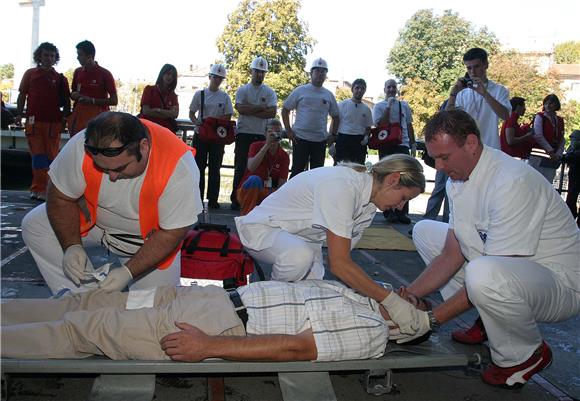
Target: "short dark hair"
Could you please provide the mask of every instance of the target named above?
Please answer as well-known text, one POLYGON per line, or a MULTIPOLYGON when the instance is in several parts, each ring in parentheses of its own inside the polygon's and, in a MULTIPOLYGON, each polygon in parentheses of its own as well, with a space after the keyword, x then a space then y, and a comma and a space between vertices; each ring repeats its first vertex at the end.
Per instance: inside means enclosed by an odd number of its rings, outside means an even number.
MULTIPOLYGON (((91 120, 89 122, 85 131, 85 143, 101 148, 109 146, 114 140, 118 140, 123 146, 132 143, 138 144, 141 139, 148 137, 146 128, 138 118, 128 113, 108 111, 109 112, 103 112, 91 120)), ((127 148, 128 154, 137 156, 138 161, 142 158, 139 150, 139 146, 131 146, 127 148)))
POLYGON ((354 87, 356 85, 364 86, 366 89, 367 85, 367 84, 365 80, 361 78, 356 78, 352 83, 351 87, 354 87))
POLYGON ((76 49, 83 51, 86 54, 90 56, 94 57, 96 53, 96 51, 95 47, 92 42, 88 41, 89 40, 85 40, 80 42, 76 45, 76 49))
POLYGON ((430 142, 440 135, 446 134, 452 137, 458 146, 464 146, 468 134, 475 134, 480 141, 480 132, 474 119, 466 112, 460 109, 453 109, 440 111, 434 114, 427 122, 423 130, 423 134, 426 142, 430 142))
POLYGON ((561 108, 561 104, 557 95, 553 94, 549 94, 543 99, 542 106, 542 110, 544 104, 549 101, 550 102, 554 102, 556 105, 555 111, 559 111, 561 108))
POLYGON ((464 54, 463 59, 464 62, 467 61, 478 59, 482 61, 483 63, 487 63, 488 61, 488 54, 484 49, 480 48, 471 48, 464 54))
POLYGON ((159 86, 162 82, 163 77, 166 73, 170 71, 174 73, 175 80, 174 78, 174 80, 171 84, 169 88, 170 91, 174 91, 176 87, 177 83, 177 72, 176 67, 170 64, 165 64, 161 69, 158 76, 156 83, 159 86))
POLYGON ((512 110, 513 111, 519 106, 525 106, 525 99, 521 97, 512 97, 510 100, 510 102, 512 110))
POLYGON ((40 65, 41 61, 41 57, 42 51, 56 52, 55 53, 55 64, 59 63, 60 57, 59 52, 57 47, 53 44, 48 42, 42 42, 34 52, 33 54, 33 58, 34 62, 38 65, 40 65))

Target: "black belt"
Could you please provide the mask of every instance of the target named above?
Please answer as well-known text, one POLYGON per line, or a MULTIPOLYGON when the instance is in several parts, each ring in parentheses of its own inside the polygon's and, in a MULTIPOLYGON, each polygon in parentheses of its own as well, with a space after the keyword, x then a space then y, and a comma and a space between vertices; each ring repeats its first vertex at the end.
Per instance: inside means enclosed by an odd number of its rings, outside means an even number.
POLYGON ((246 329, 248 319, 248 315, 247 310, 243 303, 240 295, 236 289, 228 289, 227 292, 237 314, 246 329))

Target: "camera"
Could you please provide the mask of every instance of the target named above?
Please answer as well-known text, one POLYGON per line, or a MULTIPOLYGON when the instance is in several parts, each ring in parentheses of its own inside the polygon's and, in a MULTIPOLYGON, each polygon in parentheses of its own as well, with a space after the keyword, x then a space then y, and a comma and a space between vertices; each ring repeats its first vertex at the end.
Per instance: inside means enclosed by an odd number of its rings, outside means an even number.
POLYGON ((272 139, 276 141, 280 141, 282 138, 282 136, 280 132, 272 132, 271 135, 272 139))
POLYGON ((473 88, 474 87, 474 83, 472 79, 470 77, 468 73, 466 73, 464 77, 460 79, 463 85, 463 87, 473 88))

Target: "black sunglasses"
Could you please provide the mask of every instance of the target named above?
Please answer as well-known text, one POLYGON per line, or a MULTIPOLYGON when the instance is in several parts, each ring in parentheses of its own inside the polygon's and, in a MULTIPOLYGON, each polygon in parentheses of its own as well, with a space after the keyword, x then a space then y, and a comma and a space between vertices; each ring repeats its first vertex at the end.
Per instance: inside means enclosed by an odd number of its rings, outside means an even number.
POLYGON ((85 150, 94 155, 98 155, 99 153, 106 157, 114 157, 119 155, 133 143, 136 142, 130 142, 120 147, 115 147, 101 148, 90 145, 86 143, 84 144, 85 150))

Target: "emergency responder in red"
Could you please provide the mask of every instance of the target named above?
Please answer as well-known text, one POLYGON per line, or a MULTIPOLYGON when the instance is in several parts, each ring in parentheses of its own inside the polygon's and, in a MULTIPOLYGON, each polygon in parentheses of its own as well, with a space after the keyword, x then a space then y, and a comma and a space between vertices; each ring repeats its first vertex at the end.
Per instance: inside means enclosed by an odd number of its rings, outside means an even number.
POLYGON ((72 114, 68 120, 68 129, 71 136, 86 128, 88 121, 100 114, 101 112, 109 110, 109 106, 115 106, 118 102, 115 83, 113 76, 108 70, 102 67, 94 60, 96 51, 94 45, 90 41, 86 40, 77 44, 77 59, 81 66, 74 71, 70 98, 75 102, 72 114))
POLYGON ((44 201, 46 197, 46 189, 48 178, 47 172, 50 164, 59 151, 60 137, 64 127, 64 117, 70 113, 70 105, 68 83, 67 79, 56 71, 53 66, 57 64, 60 58, 58 48, 51 43, 44 42, 33 52, 33 58, 37 66, 26 71, 21 80, 17 102, 17 111, 15 121, 20 123, 26 103, 26 117, 25 132, 32 160, 32 180, 30 198, 44 201))
POLYGON ((237 190, 237 198, 241 206, 241 215, 246 215, 256 206, 260 204, 266 197, 279 188, 287 181, 289 170, 289 157, 285 150, 280 146, 282 123, 277 119, 271 119, 266 121, 266 140, 252 143, 249 149, 247 166, 246 171, 241 181, 242 183, 237 190))

